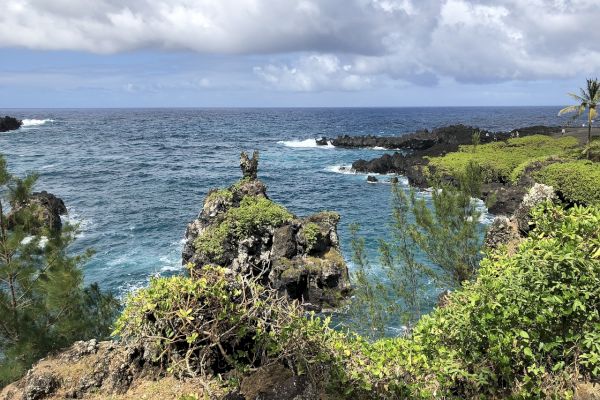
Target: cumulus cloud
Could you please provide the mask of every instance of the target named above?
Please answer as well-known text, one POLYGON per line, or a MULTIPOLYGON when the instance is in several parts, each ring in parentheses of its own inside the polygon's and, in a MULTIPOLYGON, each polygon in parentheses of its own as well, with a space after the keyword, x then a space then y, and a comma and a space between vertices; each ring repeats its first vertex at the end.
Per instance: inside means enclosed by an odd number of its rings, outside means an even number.
POLYGON ((220 53, 243 57, 258 54, 253 74, 272 86, 287 90, 307 91, 364 89, 388 79, 433 86, 441 79, 452 79, 459 82, 492 82, 565 78, 596 73, 600 67, 600 30, 594 29, 600 17, 600 2, 596 0, 244 0, 96 0, 92 3, 75 0, 4 0, 3 11, 0 15, 0 46, 50 50, 71 50, 101 53, 112 53, 138 49, 186 50, 201 53, 220 53))
POLYGON ((297 91, 347 90, 347 91, 364 89, 370 87, 372 82, 372 78, 368 76, 355 74, 351 65, 347 64, 342 64, 339 58, 333 55, 320 55, 314 54, 300 58, 293 66, 269 64, 263 67, 255 67, 254 72, 276 88, 297 91))

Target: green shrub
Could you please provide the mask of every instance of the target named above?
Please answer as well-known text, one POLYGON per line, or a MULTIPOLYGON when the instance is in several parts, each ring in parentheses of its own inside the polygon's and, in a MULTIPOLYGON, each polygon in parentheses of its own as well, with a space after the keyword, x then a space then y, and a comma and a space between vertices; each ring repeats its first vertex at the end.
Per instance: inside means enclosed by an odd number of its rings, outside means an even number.
POLYGON ((231 203, 233 199, 233 194, 232 190, 225 188, 224 189, 214 190, 209 193, 207 197, 206 202, 214 202, 218 200, 228 203, 231 203))
POLYGON ((578 160, 569 162, 550 164, 534 174, 536 181, 552 186, 568 200, 573 202, 587 204, 600 204, 600 163, 584 160, 578 160))
POLYGON ((295 306, 275 296, 273 291, 240 275, 227 274, 225 269, 208 265, 197 271, 192 271, 192 277, 153 278, 148 287, 129 296, 125 309, 117 321, 114 335, 119 335, 127 342, 144 345, 156 361, 178 375, 191 375, 217 373, 240 366, 254 365, 262 360, 270 349, 271 337, 278 337, 277 327, 286 324, 285 319, 299 314, 295 306))
POLYGON ((226 221, 224 221, 217 225, 210 226, 200 235, 196 239, 194 244, 197 250, 202 252, 212 258, 218 259, 224 255, 224 245, 231 232, 230 224, 226 221))
POLYGON ((226 220, 230 223, 238 237, 245 237, 260 227, 264 227, 268 226, 275 227, 279 226, 293 218, 293 215, 282 206, 268 199, 261 196, 245 196, 240 203, 239 207, 229 209, 226 214, 226 220))
POLYGON ((414 341, 420 345, 429 360, 452 359, 459 367, 454 372, 438 368, 436 372, 439 382, 455 390, 460 390, 465 397, 500 397, 510 394, 518 398, 561 397, 567 395, 554 393, 562 387, 567 391, 579 378, 592 377, 597 378, 600 374, 600 262, 600 209, 579 207, 564 210, 556 205, 534 212, 536 228, 513 255, 498 253, 482 261, 478 279, 450 296, 448 305, 423 318, 414 331, 414 341))
POLYGON ((568 136, 556 138, 540 135, 534 135, 521 138, 510 139, 505 142, 495 142, 477 146, 468 145, 460 146, 459 152, 453 152, 441 157, 431 157, 429 163, 436 171, 453 176, 457 176, 465 170, 469 162, 473 161, 481 166, 484 179, 487 182, 499 180, 505 182, 509 181, 512 173, 515 168, 531 159, 555 155, 561 155, 578 144, 577 138, 568 136))
POLYGON ((311 251, 316 243, 320 234, 320 228, 316 223, 310 222, 302 227, 302 235, 307 247, 307 252, 311 251))

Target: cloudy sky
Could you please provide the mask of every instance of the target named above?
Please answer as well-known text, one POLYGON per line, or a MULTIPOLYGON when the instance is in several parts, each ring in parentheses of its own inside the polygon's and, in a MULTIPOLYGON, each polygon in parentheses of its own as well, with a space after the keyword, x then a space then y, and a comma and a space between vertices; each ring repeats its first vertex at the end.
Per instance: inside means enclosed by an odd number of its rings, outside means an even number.
POLYGON ((589 76, 600 75, 600 0, 0 0, 0 107, 240 106, 440 106, 463 105, 559 105, 570 102, 564 92, 575 90, 589 76))

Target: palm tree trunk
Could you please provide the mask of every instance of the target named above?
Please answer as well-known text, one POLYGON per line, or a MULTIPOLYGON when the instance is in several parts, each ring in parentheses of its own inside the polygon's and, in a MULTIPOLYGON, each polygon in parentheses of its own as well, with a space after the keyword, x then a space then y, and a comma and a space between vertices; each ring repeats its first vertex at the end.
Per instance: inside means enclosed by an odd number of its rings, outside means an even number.
POLYGON ((591 134, 592 122, 591 115, 591 108, 588 114, 588 129, 587 148, 586 154, 588 159, 590 158, 590 154, 591 134))

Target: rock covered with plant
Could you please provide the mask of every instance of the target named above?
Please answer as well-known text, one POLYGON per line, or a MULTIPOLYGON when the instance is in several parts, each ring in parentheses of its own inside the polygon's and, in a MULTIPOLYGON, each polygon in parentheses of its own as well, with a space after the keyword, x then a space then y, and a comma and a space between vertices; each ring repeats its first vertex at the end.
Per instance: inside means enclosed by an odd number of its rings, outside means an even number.
POLYGON ((350 287, 347 267, 340 252, 337 232, 338 214, 326 211, 302 218, 295 216, 284 207, 270 200, 266 192, 266 186, 257 178, 258 152, 254 152, 252 159, 242 152, 240 164, 244 178, 228 188, 210 191, 204 201, 203 207, 198 217, 188 225, 182 259, 184 264, 190 263, 193 270, 201 270, 208 265, 218 265, 236 273, 260 278, 261 282, 267 283, 279 292, 303 303, 305 308, 318 310, 338 306, 349 293, 350 287))

